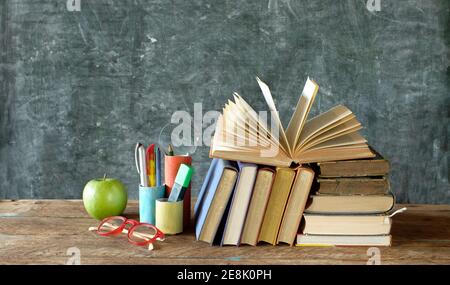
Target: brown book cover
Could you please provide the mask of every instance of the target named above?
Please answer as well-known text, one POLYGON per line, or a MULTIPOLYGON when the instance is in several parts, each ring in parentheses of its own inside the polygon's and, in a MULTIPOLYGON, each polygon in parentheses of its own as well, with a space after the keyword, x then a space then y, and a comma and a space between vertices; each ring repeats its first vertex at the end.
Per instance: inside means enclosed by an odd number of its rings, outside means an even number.
POLYGON ((345 178, 317 178, 318 188, 318 194, 323 195, 379 195, 388 194, 390 189, 389 180, 385 177, 358 177, 350 178, 345 177, 345 178))
POLYGON ((382 156, 371 148, 372 152, 376 154, 376 157, 372 158, 364 159, 349 160, 335 161, 321 162, 317 164, 319 169, 319 177, 323 178, 330 177, 355 177, 378 176, 384 176, 388 174, 390 169, 390 165, 389 161, 382 156))

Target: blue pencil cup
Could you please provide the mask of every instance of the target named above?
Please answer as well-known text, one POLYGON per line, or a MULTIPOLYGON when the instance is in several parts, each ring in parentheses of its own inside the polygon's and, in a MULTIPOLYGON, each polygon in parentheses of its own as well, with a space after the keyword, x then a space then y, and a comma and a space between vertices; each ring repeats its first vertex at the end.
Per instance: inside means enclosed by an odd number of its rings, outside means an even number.
POLYGON ((165 194, 165 185, 160 186, 156 187, 146 187, 139 185, 139 207, 140 223, 149 223, 153 225, 156 223, 155 216, 155 204, 157 199, 164 198, 165 194))

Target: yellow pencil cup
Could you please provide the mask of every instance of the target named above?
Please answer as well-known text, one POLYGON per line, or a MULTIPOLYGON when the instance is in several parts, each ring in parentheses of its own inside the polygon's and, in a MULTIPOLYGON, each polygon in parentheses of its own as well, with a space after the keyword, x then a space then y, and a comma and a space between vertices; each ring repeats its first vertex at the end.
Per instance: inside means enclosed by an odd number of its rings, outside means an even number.
POLYGON ((166 198, 156 200, 156 227, 161 230, 165 234, 177 234, 183 232, 183 201, 172 202, 168 202, 166 198))

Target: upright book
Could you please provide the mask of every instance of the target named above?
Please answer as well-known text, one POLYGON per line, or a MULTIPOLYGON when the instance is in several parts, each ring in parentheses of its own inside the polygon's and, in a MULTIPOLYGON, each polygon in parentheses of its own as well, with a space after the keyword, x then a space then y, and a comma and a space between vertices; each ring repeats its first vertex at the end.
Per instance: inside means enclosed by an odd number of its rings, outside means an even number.
POLYGON ((286 168, 277 168, 275 177, 267 208, 265 213, 258 240, 266 242, 275 245, 277 240, 277 237, 285 208, 296 173, 296 169, 286 168))
POLYGON ((308 121, 307 117, 319 88, 317 84, 308 78, 286 131, 282 125, 269 88, 266 84, 257 78, 258 83, 261 89, 271 114, 271 129, 268 125, 244 99, 235 93, 234 100, 227 103, 218 119, 214 136, 209 155, 213 157, 281 167, 289 167, 293 163, 304 163, 343 160, 374 157, 375 155, 370 149, 366 140, 357 132, 362 128, 361 124, 350 110, 344 106, 339 105, 320 115, 308 121))
POLYGON ((299 167, 297 171, 296 177, 291 189, 288 202, 287 203, 278 235, 277 242, 278 243, 284 242, 292 246, 294 244, 301 220, 314 178, 315 174, 313 170, 305 167, 299 167))
POLYGON ((248 208, 252 194, 254 184, 257 173, 257 165, 253 164, 238 162, 239 172, 239 177, 237 181, 226 222, 222 241, 222 245, 239 245, 242 231, 247 213, 248 208))
POLYGON ((219 159, 212 161, 210 168, 199 193, 197 202, 195 206, 195 227, 196 239, 207 242, 211 244, 214 242, 215 238, 232 193, 234 188, 238 173, 237 169, 235 167, 231 162, 219 159))
POLYGON ((256 178, 252 196, 247 215, 245 221, 243 232, 241 238, 241 243, 242 243, 254 246, 258 243, 258 238, 266 209, 269 199, 275 174, 274 170, 270 168, 264 167, 259 169, 256 178))

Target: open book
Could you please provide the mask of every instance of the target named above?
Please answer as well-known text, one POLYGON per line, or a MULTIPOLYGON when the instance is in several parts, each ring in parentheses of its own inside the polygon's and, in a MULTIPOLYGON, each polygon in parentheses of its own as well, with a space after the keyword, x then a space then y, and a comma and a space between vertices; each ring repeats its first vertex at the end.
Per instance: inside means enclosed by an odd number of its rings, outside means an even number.
POLYGON ((307 117, 319 88, 318 84, 308 78, 287 129, 283 128, 281 121, 272 96, 268 86, 257 77, 257 80, 269 109, 269 116, 263 112, 257 113, 242 97, 234 92, 234 101, 229 100, 218 119, 215 132, 210 151, 210 156, 230 160, 235 160, 260 164, 288 167, 293 163, 306 163, 375 157, 375 155, 370 149, 366 140, 357 132, 362 128, 361 124, 350 110, 344 106, 339 105, 320 115, 307 121, 307 117))

